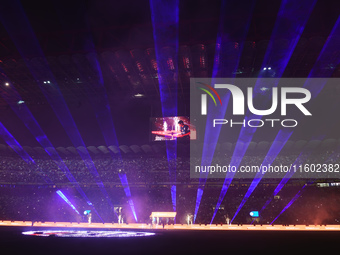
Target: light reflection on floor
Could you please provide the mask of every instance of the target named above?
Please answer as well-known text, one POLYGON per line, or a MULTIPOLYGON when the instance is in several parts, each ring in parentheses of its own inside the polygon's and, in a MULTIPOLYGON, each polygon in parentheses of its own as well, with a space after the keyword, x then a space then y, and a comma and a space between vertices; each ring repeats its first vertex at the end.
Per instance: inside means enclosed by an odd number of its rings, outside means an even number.
POLYGON ((126 238, 131 237, 137 237, 152 236, 156 233, 146 232, 122 231, 93 231, 71 230, 47 230, 45 231, 30 231, 22 232, 23 235, 39 236, 48 237, 96 237, 115 238, 122 237, 126 238))

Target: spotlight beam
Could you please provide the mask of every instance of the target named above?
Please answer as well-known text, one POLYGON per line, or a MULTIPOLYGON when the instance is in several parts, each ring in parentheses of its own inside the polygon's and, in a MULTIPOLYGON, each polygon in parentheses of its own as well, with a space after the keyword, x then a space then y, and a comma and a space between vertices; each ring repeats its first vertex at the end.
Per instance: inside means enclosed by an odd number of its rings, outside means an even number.
POLYGON ((15 0, 6 3, 6 8, 0 8, 0 19, 5 28, 25 61, 28 68, 32 74, 44 95, 54 111, 59 120, 63 126, 74 146, 77 147, 81 146, 85 148, 84 153, 77 151, 83 160, 87 169, 90 171, 94 178, 95 182, 100 189, 105 198, 114 212, 114 207, 106 190, 101 180, 98 172, 87 149, 71 114, 61 92, 54 76, 50 69, 47 61, 26 15, 19 1, 15 0), (26 58, 31 55, 35 55, 41 58, 30 61, 26 58), (40 81, 47 79, 49 82, 48 87, 40 81), (25 34, 27 40, 22 40, 19 34, 25 34))
MULTIPOLYGON (((270 148, 267 154, 267 155, 261 165, 271 165, 285 144, 286 143, 281 141, 286 139, 288 140, 292 133, 292 132, 285 133, 280 131, 277 136, 277 137, 270 148)), ((251 195, 261 180, 265 173, 259 172, 258 172, 253 180, 246 193, 242 200, 242 201, 234 215, 230 223, 234 220, 238 213, 251 195)))
MULTIPOLYGON (((269 205, 272 200, 272 198, 278 194, 282 189, 286 183, 290 180, 295 173, 294 171, 290 171, 285 174, 285 175, 275 189, 273 193, 270 198, 266 201, 262 208, 261 207, 260 213, 269 205)), ((312 152, 307 150, 308 151, 303 150, 292 165, 292 167, 300 165, 303 165, 306 160, 308 159, 312 152)), ((338 152, 334 152, 329 158, 324 161, 325 162, 326 162, 336 156, 339 151, 340 148, 337 148, 338 152)), ((332 124, 333 123, 324 123, 324 125, 330 128, 331 128, 332 124)), ((338 109, 339 105, 337 105, 333 108, 334 110, 338 109)))
POLYGON ((79 216, 80 214, 79 212, 75 207, 63 193, 59 190, 56 191, 56 193, 70 206, 79 216))
MULTIPOLYGON (((260 213, 269 205, 272 200, 272 198, 276 196, 282 189, 286 183, 290 180, 295 173, 294 171, 288 171, 277 186, 274 191, 270 198, 266 201, 262 208, 261 207, 260 213)), ((292 165, 292 168, 296 166, 302 165, 308 159, 312 152, 311 150, 303 150, 297 158, 292 165)), ((328 127, 329 129, 332 127, 333 123, 323 123, 324 127, 328 127)), ((333 111, 334 111, 339 108, 339 103, 333 107, 333 111)), ((325 162, 333 157, 334 157, 335 153, 329 157, 325 162)), ((318 137, 321 139, 325 137, 326 136, 322 135, 318 137)), ((319 138, 315 137, 310 140, 318 139, 319 138)))
MULTIPOLYGON (((105 141, 107 146, 115 145, 115 146, 119 147, 119 145, 113 121, 111 111, 110 105, 105 87, 102 73, 98 59, 96 53, 90 53, 86 55, 87 61, 79 61, 77 57, 73 57, 73 62, 77 65, 79 72, 81 81, 87 81, 84 84, 84 89, 87 90, 89 95, 92 95, 91 91, 95 88, 97 95, 99 95, 101 100, 99 101, 95 97, 89 96, 88 98, 95 112, 96 118, 98 123, 100 127, 105 141), (86 74, 89 69, 93 70, 96 75, 97 83, 87 79, 86 74)), ((137 223, 137 217, 135 209, 131 195, 129 186, 126 175, 124 179, 120 178, 122 184, 124 188, 125 193, 129 200, 130 208, 137 223)), ((92 50, 95 52, 95 47, 94 47, 92 38, 88 38, 88 41, 92 50)), ((122 156, 119 150, 119 159, 122 160, 122 156)), ((112 158, 113 158, 112 152, 111 154, 112 158)))
POLYGON ((128 199, 128 202, 133 214, 135 220, 137 223, 137 216, 135 210, 135 208, 131 197, 130 186, 129 188, 127 177, 125 173, 119 173, 119 177, 124 189, 125 194, 128 199))
MULTIPOLYGON (((286 173, 286 175, 282 179, 278 185, 275 189, 273 193, 270 198, 266 201, 263 207, 261 208, 260 213, 261 214, 264 210, 270 203, 272 200, 272 198, 276 196, 281 190, 284 186, 294 174, 294 172, 290 172, 290 171, 286 173)), ((300 154, 293 164, 292 167, 302 164, 305 160, 311 153, 312 152, 301 152, 300 154)))
MULTIPOLYGON (((214 78, 219 77, 234 77, 238 66, 243 49, 245 38, 249 28, 252 15, 255 4, 255 0, 251 2, 243 0, 232 3, 230 1, 224 0, 221 4, 218 33, 216 42, 215 51, 213 71, 212 75, 214 84, 214 78), (229 31, 230 27, 225 25, 225 20, 234 12, 240 11, 241 13, 240 17, 238 21, 241 33, 240 45, 236 45, 235 41, 233 46, 239 48, 236 50, 230 51, 230 46, 234 41, 230 38, 229 31)), ((218 125, 212 133, 210 122, 211 123, 213 118, 221 119, 225 114, 229 102, 230 94, 227 94, 223 99, 223 103, 220 109, 215 113, 207 115, 206 130, 204 137, 204 144, 211 144, 211 146, 203 146, 202 157, 202 161, 201 165, 210 165, 213 157, 220 132, 221 127, 218 125)), ((199 186, 197 192, 196 202, 193 222, 195 222, 203 194, 208 173, 204 173, 200 172, 199 186)), ((213 106, 208 109, 215 109, 213 106)))
MULTIPOLYGON (((308 76, 309 78, 314 77, 325 77, 330 76, 334 70, 326 68, 329 64, 336 66, 340 63, 340 58, 329 58, 338 46, 340 42, 340 16, 339 16, 325 44, 318 57, 318 58, 308 76)), ((268 152, 262 164, 263 165, 267 164, 268 159, 272 159, 272 161, 275 159, 292 134, 294 129, 293 127, 290 132, 285 129, 281 129, 275 139, 271 148, 268 152), (273 144, 279 143, 282 145, 280 150, 272 150, 273 144)), ((312 95, 312 99, 316 98, 317 96, 325 86, 325 80, 322 84, 319 80, 315 81, 311 79, 307 79, 303 87, 308 89, 312 95)), ((233 217, 231 221, 232 222, 239 212, 258 184, 262 178, 264 174, 261 173, 257 173, 254 179, 236 212, 233 217)), ((294 173, 288 172, 278 185, 274 192, 274 196, 279 192, 292 176, 294 173)), ((294 165, 298 163, 301 159, 302 155, 300 155, 294 164, 294 165)), ((265 204, 261 211, 269 204, 271 200, 268 200, 265 204)), ((330 127, 331 125, 329 123, 325 124, 324 122, 325 127, 330 127)), ((336 110, 336 107, 333 108, 336 110)))
POLYGON ((289 208, 301 195, 307 185, 306 183, 302 188, 302 189, 298 191, 298 192, 292 199, 283 209, 279 214, 270 224, 271 226, 277 219, 277 218, 289 208))
POLYGON ((25 162, 29 164, 31 163, 35 163, 35 162, 30 156, 22 147, 19 143, 14 137, 6 128, 0 121, 0 135, 10 148, 18 154, 25 162))
MULTIPOLYGON (((311 184, 314 183, 315 179, 314 180, 312 179, 302 187, 292 199, 291 201, 287 203, 287 204, 283 209, 274 219, 270 224, 272 225, 292 204, 300 197, 305 190, 306 186, 311 184)), ((340 147, 338 147, 336 151, 323 162, 326 162, 333 159, 333 158, 337 158, 337 155, 338 157, 340 147)), ((281 190, 284 184, 282 185, 278 185, 277 189, 279 189, 281 190)), ((288 178, 284 178, 288 181, 290 177, 288 178)), ((297 160, 298 162, 298 159, 297 160)))
MULTIPOLYGON (((179 10, 179 0, 170 1, 158 0, 150 0, 151 20, 152 20, 155 49, 157 65, 157 70, 162 110, 163 117, 177 116, 177 102, 178 72, 178 65, 177 61, 178 55, 178 32, 179 10), (171 51, 168 47, 172 47, 171 51)), ((177 140, 172 141, 166 141, 166 147, 169 171, 169 176, 171 188, 171 195, 173 210, 176 211, 176 165, 175 161, 177 157, 177 140)))
MULTIPOLYGON (((35 162, 31 157, 23 148, 10 132, 8 131, 4 125, 0 122, 0 135, 11 149, 13 149, 27 164, 27 168, 32 168, 34 164, 37 168, 33 170, 36 171, 40 173, 45 173, 42 170, 35 162)), ((44 174, 41 174, 46 183, 53 183, 49 177, 44 174)))
MULTIPOLYGON (((295 48, 298 42, 310 15, 315 5, 316 1, 311 2, 307 0, 302 1, 284 0, 281 4, 279 12, 264 59, 261 70, 265 67, 269 65, 269 61, 276 64, 275 65, 277 81, 282 75, 295 48), (290 43, 286 46, 278 46, 274 44, 275 40, 284 36, 290 43), (300 16, 296 16, 296 11, 299 11, 300 16), (283 26, 288 24, 289 22, 289 26, 283 26)), ((230 164, 237 167, 239 166, 257 128, 246 127, 242 127, 235 148, 230 164)), ((235 173, 228 173, 225 179, 211 222, 212 223, 217 211, 220 206, 233 179, 235 173)), ((253 98, 257 96, 260 92, 260 88, 264 85, 258 80, 256 83, 254 91, 253 98)), ((248 112, 246 118, 247 119, 254 117, 258 119, 263 117, 252 114, 248 112)), ((271 84, 271 87, 277 86, 277 84, 271 84)), ((263 77, 264 73, 258 76, 263 77)), ((257 186, 253 185, 252 188, 257 186)))
MULTIPOLYGON (((88 205, 91 205, 93 210, 102 221, 103 221, 99 214, 76 180, 52 144, 47 137, 47 136, 41 128, 37 121, 29 109, 25 104, 20 105, 20 107, 16 104, 12 103, 8 98, 2 95, 2 96, 6 101, 11 108, 22 121, 23 121, 25 125, 35 138, 58 167, 59 169, 63 171, 65 175, 68 179, 76 188, 80 195, 84 198, 88 205)), ((14 86, 13 86, 9 92, 8 92, 11 97, 15 97, 17 101, 22 99, 20 95, 17 91, 14 86)))

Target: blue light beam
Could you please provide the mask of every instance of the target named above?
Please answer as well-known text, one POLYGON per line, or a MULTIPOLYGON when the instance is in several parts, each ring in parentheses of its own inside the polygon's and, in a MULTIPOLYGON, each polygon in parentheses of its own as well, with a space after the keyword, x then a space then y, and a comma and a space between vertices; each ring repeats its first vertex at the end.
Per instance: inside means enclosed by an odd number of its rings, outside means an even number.
MULTIPOLYGON (((318 57, 318 58, 308 76, 308 78, 315 77, 324 77, 331 76, 334 70, 333 69, 325 68, 331 65, 337 66, 340 62, 340 58, 333 55, 334 50, 337 49, 340 42, 340 16, 334 26, 325 44, 318 57)), ((290 137, 293 131, 288 131, 290 130, 294 130, 294 128, 287 130, 288 129, 281 129, 275 139, 273 145, 277 143, 281 143, 281 149, 279 150, 269 150, 262 164, 263 165, 267 164, 268 159, 274 160, 277 156, 290 137)), ((303 87, 308 89, 311 93, 312 99, 316 98, 321 91, 324 87, 326 83, 324 79, 321 83, 319 79, 307 79, 303 87)), ((264 174, 260 173, 257 173, 254 179, 236 212, 231 221, 232 222, 239 212, 258 184, 262 178, 264 174)), ((273 196, 275 196, 283 187, 293 175, 295 173, 289 171, 280 182, 277 187, 274 191, 273 196)), ((301 154, 294 163, 294 165, 300 164, 303 159, 301 158, 306 158, 307 155, 301 154)), ((269 199, 262 208, 261 211, 272 201, 269 199)), ((325 126, 330 126, 329 123, 325 126)))
POLYGON ((292 199, 283 209, 279 214, 270 224, 271 226, 277 219, 277 218, 289 208, 301 195, 303 191, 307 185, 308 184, 305 184, 292 199))
MULTIPOLYGON (((157 63, 157 70, 162 110, 163 117, 177 116, 177 102, 178 70, 178 32, 179 10, 179 1, 150 0, 151 17, 153 28, 153 34, 155 47, 155 51, 157 63)), ((166 141, 166 146, 169 171, 169 176, 171 187, 171 194, 173 209, 176 212, 176 164, 172 163, 177 157, 177 140, 172 141, 166 141)))
MULTIPOLYGON (((77 150, 80 156, 83 160, 87 169, 89 170, 94 178, 95 182, 101 191, 113 211, 114 207, 106 190, 101 180, 98 172, 87 149, 71 114, 61 92, 54 76, 45 57, 28 19, 19 1, 14 0, 6 3, 6 8, 0 10, 0 18, 2 23, 25 61, 28 68, 32 74, 44 95, 54 111, 60 122, 63 126, 70 139, 75 147, 81 146, 85 148, 83 153, 77 150), (27 56, 31 55, 39 56, 41 58, 28 61, 27 56), (40 81, 47 80, 51 81, 47 86, 40 81), (25 35, 26 40, 22 40, 21 34, 25 35)), ((115 213, 116 217, 118 218, 117 214, 115 213)))
MULTIPOLYGON (((76 55, 72 58, 74 63, 77 65, 80 75, 79 79, 84 82, 84 89, 88 91, 89 96, 88 98, 95 112, 96 118, 99 125, 101 129, 105 141, 107 146, 116 145, 119 149, 119 145, 113 121, 109 101, 104 84, 104 81, 99 61, 98 60, 93 43, 93 41, 89 36, 88 40, 88 44, 89 50, 94 51, 94 52, 86 55, 87 62, 82 59, 79 60, 76 55), (89 69, 93 70, 96 75, 96 82, 91 81, 91 79, 87 79, 86 73, 87 73, 89 69), (96 93, 100 98, 102 100, 98 100, 97 97, 93 97, 92 94, 93 89, 96 89, 96 93)), ((131 194, 126 193, 126 191, 130 191, 129 185, 126 177, 122 183, 123 187, 128 186, 124 190, 127 197, 131 199, 131 194)), ((137 222, 137 218, 134 206, 132 200, 131 200, 132 206, 130 206, 137 222)), ((121 152, 119 150, 119 159, 122 160, 121 152)), ((113 156, 111 152, 112 159, 113 156)))
POLYGON ((6 128, 0 121, 0 135, 11 149, 17 153, 25 162, 29 164, 31 163, 35 163, 35 162, 31 157, 22 147, 19 143, 14 137, 6 128))
POLYGON ((79 216, 80 214, 76 208, 75 207, 63 193, 59 190, 56 191, 56 193, 70 206, 79 216))
POLYGON ((129 199, 128 202, 133 214, 135 220, 137 223, 137 216, 135 210, 134 204, 132 200, 131 195, 130 189, 128 183, 127 177, 125 173, 119 173, 119 177, 122 184, 127 198, 129 199))
MULTIPOLYGON (((280 130, 275 140, 269 150, 266 156, 261 165, 271 165, 273 161, 274 161, 276 157, 282 149, 285 144, 282 140, 286 141, 287 138, 287 141, 293 132, 282 132, 280 130)), ((243 198, 241 203, 238 208, 230 222, 231 224, 241 209, 255 189, 265 174, 266 173, 261 171, 256 173, 256 175, 243 198)))
MULTIPOLYGON (((276 72, 276 77, 280 79, 296 46, 300 38, 309 17, 315 5, 316 1, 312 2, 308 0, 299 1, 291 0, 282 1, 278 15, 264 59, 261 70, 269 64, 273 62, 276 72), (277 39, 282 37, 286 38, 290 43, 284 46, 280 45, 276 45, 274 43, 277 39), (296 11, 300 11, 297 18, 296 11)), ((247 127, 242 127, 235 148, 230 165, 238 167, 248 147, 257 128, 247 127)), ((235 173, 227 173, 216 207, 219 208, 233 179, 235 173)), ((254 98, 261 93, 260 89, 263 85, 259 79, 256 83, 253 95, 254 98)), ((252 114, 248 111, 245 121, 254 118, 259 119, 263 117, 252 114)), ((212 223, 218 209, 215 209, 211 222, 212 223)), ((277 86, 277 83, 272 83, 269 87, 277 86)), ((259 78, 260 78, 265 75, 260 73, 259 78)), ((269 102, 262 102, 263 104, 267 104, 269 102)))
MULTIPOLYGON (((312 179, 301 188, 298 192, 292 199, 283 209, 278 215, 270 224, 272 225, 277 219, 281 215, 299 198, 306 187, 306 186, 311 184, 315 182, 315 179, 312 179)), ((323 162, 327 162, 330 161, 333 159, 338 157, 339 153, 339 151, 340 147, 338 145, 337 151, 336 151, 323 162)), ((278 185, 277 190, 280 186, 280 190, 283 186, 282 185, 278 185)), ((268 201, 270 202, 269 199, 268 201)), ((288 179, 287 177, 286 179, 288 179)))
MULTIPOLYGON (((216 41, 212 81, 214 84, 214 78, 219 77, 235 77, 241 54, 243 49, 245 38, 249 28, 250 22, 255 4, 255 1, 250 2, 247 0, 242 0, 235 2, 224 0, 221 4, 218 33, 216 41), (232 40, 229 34, 230 26, 226 26, 226 19, 235 13, 240 13, 238 21, 237 22, 241 32, 240 41, 242 43, 238 44, 232 40)), ((220 132, 221 127, 219 124, 212 132, 210 124, 214 118, 221 119, 225 115, 230 97, 230 92, 223 99, 223 103, 220 109, 216 110, 214 107, 210 107, 213 112, 207 116, 206 126, 204 138, 204 144, 208 144, 211 146, 203 146, 202 157, 202 161, 201 165, 210 165, 213 157, 220 132)), ((208 173, 201 172, 200 175, 199 184, 196 201, 194 217, 194 222, 195 222, 203 194, 208 173)))
MULTIPOLYGON (((84 198, 88 205, 92 205, 93 210, 102 221, 103 221, 99 214, 82 189, 64 162, 61 158, 59 154, 53 146, 40 126, 29 109, 26 104, 22 104, 19 106, 11 101, 9 98, 1 94, 1 95, 6 101, 11 108, 24 123, 25 125, 42 147, 55 163, 59 169, 63 171, 65 175, 68 179, 76 188, 79 193, 84 198)), ((16 101, 22 100, 21 96, 14 87, 14 85, 8 93, 7 96, 14 97, 16 98, 15 102, 16 101)))

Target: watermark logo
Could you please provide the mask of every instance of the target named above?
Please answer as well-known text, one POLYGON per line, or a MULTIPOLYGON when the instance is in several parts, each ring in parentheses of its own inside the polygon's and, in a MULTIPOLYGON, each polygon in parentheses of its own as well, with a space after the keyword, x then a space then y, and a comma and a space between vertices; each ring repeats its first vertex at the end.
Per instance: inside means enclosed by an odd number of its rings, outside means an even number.
POLYGON ((212 121, 212 126, 225 125, 232 127, 239 125, 257 128, 269 125, 273 128, 276 124, 280 123, 282 127, 294 127, 298 125, 298 120, 291 118, 285 119, 281 119, 277 116, 312 116, 311 112, 307 109, 307 103, 312 99, 311 92, 306 88, 293 86, 289 83, 283 83, 287 86, 278 87, 275 79, 252 80, 239 78, 237 81, 229 79, 222 79, 216 80, 212 83, 211 79, 202 78, 202 80, 195 80, 195 96, 191 98, 192 102, 200 103, 200 116, 206 116, 209 112, 215 117, 212 121), (222 103, 221 98, 230 98, 230 106, 233 118, 229 119, 224 119, 225 115, 221 112, 218 114, 213 108, 217 107, 226 106, 227 101, 222 103), (208 94, 216 107, 211 104, 208 106, 208 94), (261 84, 262 88, 257 88, 256 84, 261 84), (197 93, 198 90, 205 93, 197 93), (238 117, 244 116, 243 120, 238 117), (220 118, 216 118, 219 114, 220 118))
POLYGON ((216 106, 217 106, 217 102, 216 102, 215 98, 210 91, 206 90, 209 89, 215 94, 215 95, 219 101, 221 106, 222 106, 222 101, 219 95, 215 89, 211 86, 207 84, 201 82, 197 82, 197 83, 202 85, 206 87, 206 88, 199 87, 197 88, 205 92, 208 93, 207 94, 203 94, 201 96, 201 113, 202 115, 206 115, 207 113, 207 95, 208 94, 211 97, 215 105, 216 106))
MULTIPOLYGON (((280 92, 281 96, 281 115, 283 116, 287 115, 287 105, 291 104, 296 106, 304 115, 310 116, 312 115, 306 108, 303 104, 307 103, 311 99, 311 95, 310 91, 304 88, 296 87, 282 87, 280 92), (300 98, 288 98, 288 94, 292 94, 292 93, 302 95, 304 96, 300 98)), ((235 85, 227 84, 216 84, 213 86, 217 89, 227 89, 230 91, 233 101, 233 115, 245 115, 245 97, 241 89, 235 85)), ((272 104, 270 108, 264 110, 256 109, 253 102, 253 88, 248 86, 247 91, 247 102, 248 110, 253 114, 261 116, 273 114, 276 110, 278 106, 278 88, 273 86, 272 91, 272 104)), ((201 115, 207 115, 207 95, 202 93, 201 98, 201 115)), ((222 102, 220 97, 214 88, 207 84, 201 83, 202 84, 209 87, 213 91, 220 101, 222 106, 222 102)), ((202 90, 209 94, 213 101, 217 107, 216 101, 212 94, 208 90, 198 87, 202 90)))
POLYGON ((291 150, 309 152, 314 149, 320 150, 316 145, 321 143, 323 148, 333 148, 336 139, 324 140, 314 144, 314 140, 325 135, 331 136, 336 125, 340 123, 340 115, 335 113, 339 107, 340 95, 336 89, 340 83, 340 78, 258 78, 242 78, 230 77, 222 78, 214 77, 212 78, 190 78, 190 120, 194 122, 198 135, 197 141, 190 141, 190 178, 244 178, 251 179, 256 178, 260 175, 264 178, 284 178, 288 175, 294 174, 294 178, 312 179, 335 178, 334 163, 325 159, 327 164, 318 163, 319 168, 325 165, 324 171, 318 171, 316 165, 312 167, 305 164, 300 160, 293 162, 288 161, 281 152, 291 150), (253 153, 264 155, 265 160, 257 163, 250 156, 253 153), (331 171, 325 171, 328 165, 331 171), (313 143, 305 140, 311 138, 313 143))

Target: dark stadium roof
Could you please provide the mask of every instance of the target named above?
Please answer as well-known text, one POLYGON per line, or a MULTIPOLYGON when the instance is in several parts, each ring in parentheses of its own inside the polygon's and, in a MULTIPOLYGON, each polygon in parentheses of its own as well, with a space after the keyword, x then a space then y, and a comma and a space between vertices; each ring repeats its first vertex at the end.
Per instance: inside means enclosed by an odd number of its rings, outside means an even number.
MULTIPOLYGON (((101 95, 96 87, 91 85, 99 79, 96 71, 89 65, 88 58, 95 54, 98 59, 105 87, 112 111, 116 129, 121 143, 132 144, 142 144, 148 141, 149 116, 161 116, 158 82, 149 5, 149 1, 21 1, 55 78, 68 105, 86 144, 99 145, 104 143, 100 130, 94 120, 94 114, 88 99, 100 100, 101 95), (138 130, 132 127, 138 123, 138 130), (88 47, 91 42, 95 48, 88 47)), ((0 120, 23 145, 38 146, 34 138, 10 108, 8 102, 18 103, 18 99, 10 93, 11 87, 15 87, 55 146, 66 146, 71 144, 43 94, 37 84, 50 81, 48 77, 33 77, 4 27, 0 24, 0 67, 7 76, 0 75, 0 93, 7 98, 7 102, 0 97, 0 120), (4 86, 7 81, 10 86, 4 86)), ((192 1, 180 1, 178 80, 178 107, 179 115, 189 115, 189 81, 191 77, 210 77, 212 72, 220 2, 192 1)), ((339 4, 334 1, 318 1, 285 71, 283 77, 306 77, 311 69, 331 30, 337 17, 339 4)), ((280 1, 257 1, 251 22, 237 72, 237 77, 256 77, 260 69, 280 3, 280 1)), ((229 27, 232 40, 229 44, 230 52, 239 50, 238 12, 226 20, 234 25, 229 27)), ((43 59, 33 54, 27 59, 35 66, 42 65, 43 59)), ((340 77, 339 67, 328 67, 335 69, 333 76, 340 77)), ((286 44, 286 39, 277 39, 276 44, 286 44)), ((172 52, 173 48, 169 47, 163 49, 172 52)), ((333 55, 338 56, 340 52, 336 50, 333 55)))

